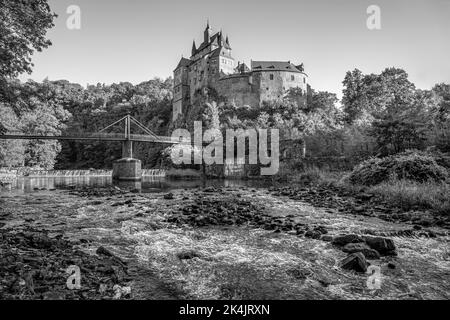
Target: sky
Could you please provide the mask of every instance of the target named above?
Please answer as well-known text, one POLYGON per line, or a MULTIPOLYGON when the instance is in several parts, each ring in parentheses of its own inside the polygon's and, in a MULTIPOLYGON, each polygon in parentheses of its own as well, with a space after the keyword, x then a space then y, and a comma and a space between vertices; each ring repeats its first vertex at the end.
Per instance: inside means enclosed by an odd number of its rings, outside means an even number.
POLYGON ((33 73, 20 75, 20 80, 32 79, 36 81, 65 79, 83 85, 100 83, 129 82, 135 84, 157 77, 165 78, 171 75, 182 55, 189 58, 193 39, 199 45, 203 38, 203 34, 208 18, 212 28, 228 35, 234 59, 249 64, 251 60, 269 60, 290 61, 296 64, 303 63, 311 85, 316 90, 333 92, 342 98, 342 82, 346 72, 358 68, 364 73, 379 73, 387 67, 397 67, 405 69, 411 80, 420 89, 430 89, 435 83, 450 82, 450 0, 269 0, 83 0, 48 0, 52 9, 58 15, 54 27, 48 31, 47 36, 52 42, 52 46, 33 55, 33 73), (370 15, 366 11, 370 5, 377 5, 380 9, 381 29, 371 31, 365 23, 370 15), (81 29, 69 29, 66 22, 71 17, 66 8, 77 4, 81 13, 81 29))

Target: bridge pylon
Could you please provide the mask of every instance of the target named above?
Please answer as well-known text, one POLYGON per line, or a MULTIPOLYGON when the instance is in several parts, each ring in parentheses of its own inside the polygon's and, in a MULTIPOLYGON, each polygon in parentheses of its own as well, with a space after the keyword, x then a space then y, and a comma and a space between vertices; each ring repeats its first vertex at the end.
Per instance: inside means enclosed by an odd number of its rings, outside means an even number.
POLYGON ((114 161, 113 164, 112 178, 116 180, 130 180, 134 181, 143 179, 142 178, 141 160, 133 158, 133 143, 131 135, 131 125, 133 120, 140 129, 145 131, 149 130, 129 115, 128 115, 117 122, 124 121, 124 137, 125 139, 122 143, 122 158, 114 161))

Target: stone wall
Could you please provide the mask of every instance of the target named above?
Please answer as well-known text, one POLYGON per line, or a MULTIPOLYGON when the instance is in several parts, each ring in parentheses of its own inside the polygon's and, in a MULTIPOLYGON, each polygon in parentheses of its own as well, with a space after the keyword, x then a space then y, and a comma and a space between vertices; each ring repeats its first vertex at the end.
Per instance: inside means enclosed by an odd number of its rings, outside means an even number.
POLYGON ((306 97, 307 89, 307 76, 303 73, 284 71, 276 70, 274 71, 253 71, 253 79, 255 87, 254 90, 258 92, 260 102, 281 99, 288 90, 292 88, 300 88, 306 97))
POLYGON ((251 75, 247 74, 240 74, 222 78, 218 81, 215 87, 219 95, 226 97, 230 103, 234 102, 238 105, 248 105, 252 107, 256 107, 259 106, 259 96, 257 92, 255 92, 252 83, 252 79, 251 75))
POLYGON ((215 88, 219 95, 224 96, 230 103, 234 102, 238 105, 248 105, 252 107, 258 107, 263 101, 267 101, 281 99, 290 88, 300 88, 305 93, 304 98, 300 103, 306 103, 307 83, 307 77, 304 73, 299 73, 280 71, 264 71, 262 72, 252 72, 227 76, 216 80, 211 83, 211 87, 215 88))

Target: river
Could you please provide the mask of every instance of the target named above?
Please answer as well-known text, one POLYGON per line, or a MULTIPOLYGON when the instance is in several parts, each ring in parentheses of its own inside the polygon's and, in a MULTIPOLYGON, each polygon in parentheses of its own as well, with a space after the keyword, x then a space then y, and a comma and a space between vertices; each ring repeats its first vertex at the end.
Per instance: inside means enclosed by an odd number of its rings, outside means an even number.
POLYGON ((141 181, 113 181, 110 176, 61 176, 59 177, 21 177, 14 180, 0 188, 0 192, 22 192, 27 193, 41 190, 62 189, 66 189, 70 187, 106 187, 114 185, 124 189, 137 189, 143 193, 169 191, 175 189, 183 189, 212 186, 217 187, 251 187, 256 188, 263 187, 267 187, 271 185, 271 181, 230 179, 228 180, 203 180, 199 179, 191 180, 186 180, 172 179, 161 177, 144 176, 141 181))

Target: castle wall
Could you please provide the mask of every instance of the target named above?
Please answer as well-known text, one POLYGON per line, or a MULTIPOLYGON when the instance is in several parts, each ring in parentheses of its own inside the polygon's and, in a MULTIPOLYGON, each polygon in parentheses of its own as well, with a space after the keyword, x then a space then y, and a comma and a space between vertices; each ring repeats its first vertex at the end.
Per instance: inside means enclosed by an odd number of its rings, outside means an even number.
POLYGON ((177 100, 179 101, 174 101, 172 106, 173 110, 172 108, 173 121, 175 121, 177 119, 178 115, 181 115, 182 113, 183 100, 177 100))
POLYGON ((256 107, 259 106, 259 97, 257 92, 253 88, 251 75, 247 74, 242 75, 235 75, 228 77, 222 78, 218 80, 215 86, 214 86, 218 93, 218 94, 227 98, 229 102, 234 102, 238 105, 248 105, 252 107, 256 107))
POLYGON ((307 76, 302 73, 285 71, 275 70, 273 71, 261 71, 253 72, 254 81, 255 85, 255 89, 259 94, 260 102, 267 100, 274 100, 281 99, 288 90, 292 88, 301 88, 305 95, 307 91, 307 76))

